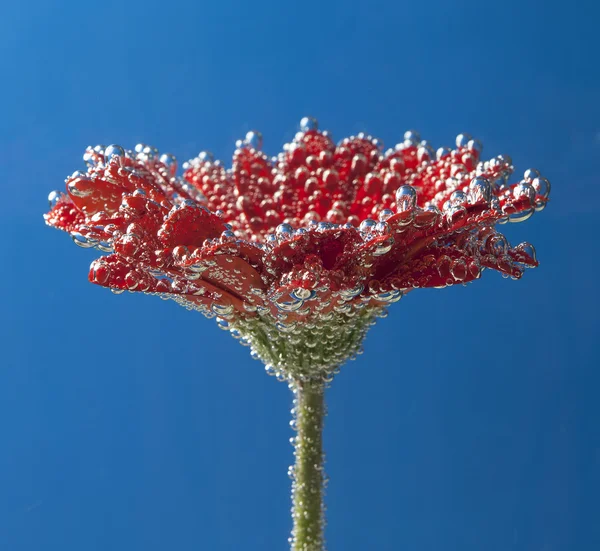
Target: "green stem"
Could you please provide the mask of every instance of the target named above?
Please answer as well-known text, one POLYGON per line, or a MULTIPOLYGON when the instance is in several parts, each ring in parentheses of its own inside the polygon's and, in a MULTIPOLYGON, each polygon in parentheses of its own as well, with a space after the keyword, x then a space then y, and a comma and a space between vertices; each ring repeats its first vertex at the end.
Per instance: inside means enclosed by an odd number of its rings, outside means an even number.
POLYGON ((324 544, 323 532, 324 522, 322 498, 324 478, 322 436, 323 423, 325 412, 323 383, 298 383, 294 387, 295 424, 297 432, 295 440, 295 464, 293 474, 293 514, 292 551, 322 551, 324 544))

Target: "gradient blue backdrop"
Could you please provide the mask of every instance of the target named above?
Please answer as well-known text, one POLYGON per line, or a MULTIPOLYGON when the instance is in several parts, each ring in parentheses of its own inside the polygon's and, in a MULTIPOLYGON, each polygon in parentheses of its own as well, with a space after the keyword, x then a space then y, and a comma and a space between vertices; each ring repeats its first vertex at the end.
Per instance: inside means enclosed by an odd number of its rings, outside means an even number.
POLYGON ((597 551, 600 547, 600 455, 598 347, 598 226, 600 137, 598 15, 591 1, 555 2, 419 2, 84 2, 72 1, 5 3, 0 20, 0 106, 0 180, 2 188, 0 427, 0 550, 12 551, 177 551, 284 550, 289 530, 290 393, 212 322, 157 298, 130 294, 116 296, 87 282, 87 266, 97 253, 76 248, 67 236, 42 225, 48 191, 62 187, 64 177, 82 166, 81 154, 87 144, 148 142, 185 160, 207 148, 228 162, 236 140, 255 127, 265 134, 265 150, 272 155, 293 136, 302 115, 313 115, 338 138, 364 129, 393 145, 407 128, 416 128, 436 146, 451 144, 457 132, 468 131, 484 141, 486 155, 509 153, 519 172, 534 165, 553 182, 552 204, 525 224, 504 227, 512 241, 534 242, 542 265, 517 283, 490 272, 470 286, 411 293, 371 330, 361 359, 345 367, 330 391, 326 441, 329 474, 327 539, 331 551, 597 551))

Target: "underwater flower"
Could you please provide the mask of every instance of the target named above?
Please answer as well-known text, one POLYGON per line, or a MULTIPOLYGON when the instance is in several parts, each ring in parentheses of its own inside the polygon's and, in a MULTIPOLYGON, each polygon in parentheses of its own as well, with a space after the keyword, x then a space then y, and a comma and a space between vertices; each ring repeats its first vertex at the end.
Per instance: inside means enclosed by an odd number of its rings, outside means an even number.
POLYGON ((66 180, 66 193, 50 193, 51 211, 44 216, 48 225, 67 231, 76 244, 110 253, 92 262, 88 279, 117 293, 127 290, 159 295, 218 320, 219 324, 253 349, 253 355, 263 360, 268 371, 284 378, 300 380, 329 379, 344 361, 358 353, 369 325, 391 304, 413 289, 464 284, 478 278, 486 267, 518 279, 526 268, 538 266, 534 248, 526 242, 512 248, 495 224, 523 221, 546 206, 550 189, 549 181, 532 168, 514 183, 508 183, 514 169, 508 156, 481 159, 482 144, 464 133, 456 137, 456 147, 435 150, 414 131, 405 132, 403 142, 385 151, 380 140, 361 133, 335 144, 327 132, 319 131, 315 119, 305 117, 293 141, 272 159, 262 153, 262 136, 253 131, 237 144, 230 170, 206 152, 185 164, 180 177, 175 157, 140 143, 133 152, 116 145, 89 147, 84 155, 88 171, 75 173, 66 180))
POLYGON ((77 245, 109 253, 92 262, 88 279, 117 293, 127 290, 155 294, 217 319, 219 325, 252 349, 252 356, 263 361, 268 372, 287 382, 294 393, 293 421, 295 465, 291 467, 293 529, 289 541, 292 551, 322 551, 324 546, 324 475, 322 433, 325 412, 324 389, 341 365, 359 352, 366 332, 388 306, 416 287, 444 287, 474 281, 487 267, 515 279, 537 263, 534 247, 524 242, 513 248, 495 226, 507 222, 521 222, 546 206, 550 190, 549 181, 532 168, 513 184, 508 182, 514 170, 509 156, 481 159, 482 144, 464 133, 456 137, 456 147, 435 150, 414 131, 405 132, 403 141, 385 152, 380 140, 360 133, 334 144, 328 133, 319 131, 315 120, 305 116, 293 141, 277 156, 269 159, 262 151, 262 135, 254 131, 238 142, 230 170, 205 151, 184 165, 180 176, 175 157, 140 143, 133 152, 116 145, 90 147, 85 151, 86 172, 76 172, 66 180, 66 192, 51 192, 46 224, 67 231, 77 245))

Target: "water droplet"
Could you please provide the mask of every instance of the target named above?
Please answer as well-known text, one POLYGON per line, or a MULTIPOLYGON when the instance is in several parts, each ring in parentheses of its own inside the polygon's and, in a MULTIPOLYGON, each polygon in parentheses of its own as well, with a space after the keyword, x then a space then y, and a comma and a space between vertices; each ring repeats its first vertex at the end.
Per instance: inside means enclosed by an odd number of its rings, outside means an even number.
POLYGON ((136 157, 140 160, 145 161, 154 158, 158 155, 158 149, 152 146, 146 144, 140 143, 135 145, 135 152, 137 153, 136 157))
POLYGON ((176 158, 173 154, 165 153, 160 156, 160 162, 168 169, 170 176, 175 176, 178 167, 178 163, 176 158))
POLYGON ((381 235, 385 235, 390 234, 392 230, 390 226, 387 222, 383 221, 379 221, 375 226, 374 230, 379 234, 381 235))
POLYGON ((220 317, 216 317, 216 322, 218 327, 223 330, 230 330, 230 325, 228 321, 220 317))
POLYGON ((308 300, 312 298, 316 295, 316 292, 312 290, 301 288, 297 288, 289 295, 296 300, 308 300))
POLYGON ((89 196, 93 193, 93 187, 91 186, 92 180, 86 176, 82 176, 70 181, 67 186, 69 193, 74 196, 81 198, 89 196))
POLYGON ((352 170, 355 174, 363 174, 367 169, 367 158, 362 154, 358 153, 353 157, 351 166, 352 170))
POLYGON ((374 295, 373 299, 374 298, 379 301, 387 303, 394 303, 398 301, 402 298, 403 294, 402 290, 392 290, 387 292, 374 295))
POLYGON ((113 159, 120 165, 122 164, 121 159, 125 158, 125 153, 124 149, 120 146, 115 144, 110 144, 106 149, 104 154, 105 156, 105 163, 106 165, 110 164, 113 159))
POLYGON ((481 177, 477 177, 472 179, 469 185, 468 199, 471 204, 475 204, 484 202, 489 203, 492 196, 492 188, 490 182, 485 178, 481 177))
POLYGON ((428 161, 435 158, 435 153, 431 145, 427 141, 422 141, 417 151, 417 158, 419 162, 428 161))
POLYGON ((456 136, 456 138, 455 142, 457 147, 460 148, 467 147, 467 146, 469 142, 472 138, 470 135, 465 133, 461 133, 456 136))
POLYGON ((61 192, 57 191, 51 191, 48 196, 48 200, 49 206, 51 209, 56 206, 56 205, 60 200, 62 196, 61 192))
POLYGON ((512 223, 519 223, 528 220, 534 213, 536 209, 532 208, 526 210, 509 215, 508 221, 512 223))
POLYGON ((225 230, 227 231, 222 232, 220 238, 221 242, 235 242, 237 238, 234 232, 230 230, 225 230))
POLYGON ((208 151, 201 151, 198 156, 198 159, 202 162, 213 162, 214 160, 214 156, 212 152, 208 151))
POLYGON ((340 296, 345 300, 350 300, 356 297, 362 293, 364 289, 364 285, 358 284, 353 288, 340 290, 340 296))
POLYGON ((531 182, 531 184, 534 189, 536 193, 544 198, 548 198, 550 193, 551 187, 550 183, 548 179, 543 177, 535 177, 531 182))
POLYGON ((259 131, 252 130, 247 133, 245 137, 244 144, 256 150, 262 150, 263 139, 262 135, 259 131))
POLYGON ((530 258, 532 259, 533 263, 537 262, 536 250, 535 250, 534 246, 527 242, 523 242, 515 247, 516 251, 526 254, 530 258))
POLYGON ((493 234, 487 239, 486 246, 489 252, 490 252, 497 257, 500 257, 505 255, 508 249, 508 243, 505 237, 501 234, 493 234))
POLYGON ((366 219, 361 222, 359 226, 359 230, 363 232, 369 232, 373 230, 377 224, 376 220, 370 219, 366 219))
POLYGON ((114 249, 110 241, 100 241, 96 244, 96 248, 101 251, 104 252, 110 253, 114 252, 114 249))
POLYGON ((125 277, 124 280, 128 290, 132 291, 136 289, 137 288, 139 284, 138 277, 135 273, 131 272, 128 272, 125 277))
POLYGON ((385 221, 391 217, 395 213, 390 209, 384 209, 379 213, 378 218, 381 221, 385 221))
POLYGON ((103 155, 99 155, 95 150, 95 149, 90 151, 89 147, 84 154, 83 159, 87 166, 93 168, 97 166, 101 162, 103 162, 103 155))
POLYGON ((335 224, 327 222, 319 222, 316 228, 318 232, 323 232, 334 228, 335 224))
POLYGON ((379 242, 373 252, 373 256, 381 256, 387 254, 391 250, 393 246, 395 241, 393 237, 389 237, 389 238, 383 241, 379 242))
POLYGON ((495 157, 495 161, 499 166, 503 166, 509 168, 511 168, 511 174, 512 172, 512 159, 509 155, 505 154, 500 154, 495 157))
POLYGON ((78 232, 72 232, 71 235, 73 242, 77 245, 83 248, 88 248, 92 247, 97 243, 93 240, 89 240, 82 234, 78 232))
POLYGON ((276 226, 276 236, 281 240, 289 239, 293 236, 294 232, 293 228, 290 224, 284 223, 276 226))
POLYGON ((214 303, 211 306, 212 312, 218 316, 225 318, 231 316, 234 311, 234 305, 222 305, 214 303))
POLYGON ((451 272, 454 278, 458 281, 464 281, 467 275, 467 267, 465 262, 462 258, 454 261, 451 267, 451 272))
POLYGON ((465 193, 459 190, 453 192, 450 197, 448 202, 451 208, 461 206, 467 203, 467 197, 465 193))
POLYGON ((276 373, 276 371, 273 365, 271 364, 266 364, 265 367, 265 373, 266 371, 267 375, 274 376, 276 373))
POLYGON ((539 177, 540 177, 540 173, 537 169, 533 168, 529 168, 531 169, 527 169, 524 173, 524 180, 529 183, 530 183, 535 179, 539 177))
POLYGON ((448 147, 441 147, 437 149, 436 154, 436 158, 438 161, 450 155, 452 150, 448 147))
POLYGON ((536 191, 533 186, 525 182, 520 182, 514 187, 513 192, 515 199, 527 198, 532 206, 534 205, 535 201, 536 191))
POLYGON ((278 309, 284 312, 293 312, 298 310, 304 305, 304 301, 300 299, 294 299, 293 296, 291 301, 276 301, 275 304, 278 309))
POLYGON ((416 190, 410 185, 402 185, 396 192, 396 208, 397 212, 405 212, 413 210, 416 206, 417 196, 416 190))
POLYGON ((413 130, 409 130, 404 133, 404 140, 408 142, 413 145, 417 145, 421 140, 420 134, 417 132, 413 130))
POLYGON ((478 156, 480 155, 483 149, 483 145, 481 141, 474 139, 470 139, 467 144, 467 148, 478 156))
POLYGON ((310 117, 303 117, 300 122, 300 130, 303 132, 307 132, 313 130, 317 130, 318 128, 318 122, 316 118, 310 117))
POLYGON ((440 210, 434 205, 430 204, 423 209, 419 209, 416 213, 414 222, 416 227, 422 227, 431 226, 435 224, 438 220, 441 214, 440 210))

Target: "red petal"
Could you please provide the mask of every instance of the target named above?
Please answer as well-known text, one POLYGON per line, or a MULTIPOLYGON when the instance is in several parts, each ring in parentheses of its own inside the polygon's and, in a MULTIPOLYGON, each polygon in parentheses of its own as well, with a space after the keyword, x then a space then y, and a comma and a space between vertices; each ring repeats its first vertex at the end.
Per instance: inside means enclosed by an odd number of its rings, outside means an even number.
POLYGON ((117 211, 121 203, 123 194, 129 190, 126 187, 114 184, 98 178, 91 178, 84 176, 70 179, 67 180, 67 189, 73 203, 82 211, 89 216, 101 211, 109 213, 113 213, 117 211))
POLYGON ((64 231, 71 232, 76 230, 80 225, 85 224, 86 219, 83 213, 77 209, 75 205, 65 196, 54 205, 50 211, 43 216, 48 225, 64 231))
POLYGON ((225 228, 221 219, 203 208, 194 207, 186 205, 176 209, 172 209, 159 231, 158 236, 161 242, 167 247, 174 247, 178 245, 183 245, 191 247, 198 247, 202 245, 206 239, 218 237, 225 228))

